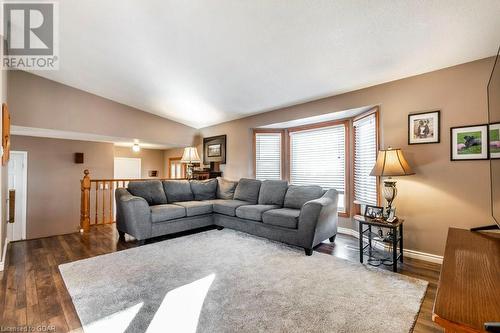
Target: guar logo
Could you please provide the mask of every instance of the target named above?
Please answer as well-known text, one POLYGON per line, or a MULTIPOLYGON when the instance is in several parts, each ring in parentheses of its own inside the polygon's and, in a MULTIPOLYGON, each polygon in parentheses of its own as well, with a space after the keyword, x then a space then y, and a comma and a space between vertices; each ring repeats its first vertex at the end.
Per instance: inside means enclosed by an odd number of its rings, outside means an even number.
POLYGON ((2 55, 2 65, 3 69, 21 69, 44 70, 54 70, 58 69, 58 13, 57 3, 49 2, 3 2, 3 27, 4 45, 2 55))

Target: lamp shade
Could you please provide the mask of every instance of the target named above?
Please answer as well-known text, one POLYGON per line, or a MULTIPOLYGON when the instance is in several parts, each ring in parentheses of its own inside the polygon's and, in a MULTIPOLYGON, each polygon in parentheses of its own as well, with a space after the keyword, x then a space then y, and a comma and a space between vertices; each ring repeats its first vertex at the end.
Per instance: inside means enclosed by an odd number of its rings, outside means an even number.
POLYGON ((183 163, 191 164, 192 163, 197 163, 201 162, 201 160, 195 147, 185 147, 184 150, 183 155, 180 162, 183 163))
POLYGON ((410 175, 414 174, 410 166, 404 157, 401 149, 390 149, 379 151, 375 165, 370 174, 372 176, 401 176, 410 175))

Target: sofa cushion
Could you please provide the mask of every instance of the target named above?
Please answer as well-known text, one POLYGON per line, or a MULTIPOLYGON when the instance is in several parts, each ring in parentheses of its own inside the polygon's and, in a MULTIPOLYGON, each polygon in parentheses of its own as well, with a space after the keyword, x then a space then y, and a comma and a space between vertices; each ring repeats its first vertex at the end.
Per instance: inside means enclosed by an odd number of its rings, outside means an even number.
POLYGON ((262 217, 263 213, 269 210, 274 209, 280 208, 280 206, 276 205, 263 205, 257 204, 259 205, 249 205, 241 206, 237 208, 235 213, 237 217, 244 219, 246 219, 258 221, 262 221, 262 217))
POLYGON ((283 206, 285 195, 287 191, 288 185, 287 181, 283 180, 266 180, 262 182, 259 193, 258 204, 263 205, 274 205, 283 206))
POLYGON ((128 187, 128 191, 134 196, 142 197, 147 201, 149 205, 158 205, 167 203, 167 199, 164 190, 160 181, 158 180, 149 180, 147 181, 137 181, 129 182, 128 187))
POLYGON ((186 216, 186 209, 178 205, 170 204, 164 204, 160 205, 150 206, 151 212, 151 217, 153 223, 166 221, 184 217, 186 216))
POLYGON ((192 192, 195 200, 210 200, 216 198, 217 184, 217 179, 208 179, 206 180, 191 180, 190 183, 192 192))
POLYGON ((167 180, 162 182, 163 186, 168 202, 170 203, 182 201, 190 201, 194 199, 193 195, 189 181, 185 180, 167 180))
POLYGON ((260 187, 261 185, 261 181, 254 179, 241 178, 239 181, 234 193, 234 200, 238 200, 250 202, 252 204, 256 204, 258 200, 260 187))
POLYGON ((194 216, 213 213, 212 212, 212 203, 204 201, 186 201, 182 202, 177 202, 173 204, 178 205, 184 207, 186 211, 186 216, 194 216))
POLYGON ((219 199, 225 199, 232 200, 233 198, 235 189, 238 183, 237 181, 232 181, 226 180, 220 177, 217 177, 217 190, 216 197, 219 199))
POLYGON ((264 212, 263 217, 263 223, 271 225, 293 229, 297 229, 300 212, 300 209, 280 208, 282 209, 275 209, 264 212))
POLYGON ((283 206, 286 208, 300 209, 308 201, 313 200, 319 198, 323 195, 324 191, 320 186, 314 185, 304 186, 290 185, 286 193, 283 206))
POLYGON ((230 216, 236 216, 235 210, 239 207, 245 205, 251 205, 252 203, 244 201, 239 200, 235 200, 215 199, 217 200, 212 200, 206 201, 213 204, 213 212, 230 216))

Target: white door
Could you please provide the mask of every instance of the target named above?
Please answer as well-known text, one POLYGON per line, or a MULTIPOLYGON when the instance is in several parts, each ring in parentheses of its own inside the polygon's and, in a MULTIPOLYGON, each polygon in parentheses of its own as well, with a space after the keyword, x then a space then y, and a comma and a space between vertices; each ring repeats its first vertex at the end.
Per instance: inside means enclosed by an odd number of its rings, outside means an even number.
MULTIPOLYGON (((10 154, 10 159, 8 165, 8 186, 9 190, 15 190, 15 210, 14 223, 8 223, 7 228, 7 236, 11 242, 12 241, 26 239, 26 216, 27 194, 27 152, 19 151, 12 151, 10 154)), ((10 220, 12 217, 8 216, 10 220)))
POLYGON ((114 179, 141 179, 141 158, 132 158, 114 157, 114 179))

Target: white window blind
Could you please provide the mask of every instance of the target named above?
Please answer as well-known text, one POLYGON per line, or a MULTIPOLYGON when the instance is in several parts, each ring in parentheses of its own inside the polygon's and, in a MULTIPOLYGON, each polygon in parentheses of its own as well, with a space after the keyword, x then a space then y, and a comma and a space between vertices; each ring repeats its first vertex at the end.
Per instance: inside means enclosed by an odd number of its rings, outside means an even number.
POLYGON ((345 152, 346 148, 345 135, 346 137, 345 125, 338 125, 317 129, 294 132, 290 132, 290 183, 297 185, 318 185, 326 189, 335 188, 339 193, 339 207, 340 211, 345 211, 345 201, 344 197, 345 189, 345 152))
POLYGON ((358 203, 376 205, 377 203, 377 178, 369 175, 376 161, 377 153, 377 137, 376 118, 375 113, 358 120, 353 123, 354 129, 354 200, 358 203))
POLYGON ((282 178, 281 169, 281 149, 282 145, 281 140, 281 133, 256 133, 255 137, 256 155, 256 179, 263 180, 278 180, 282 178))

